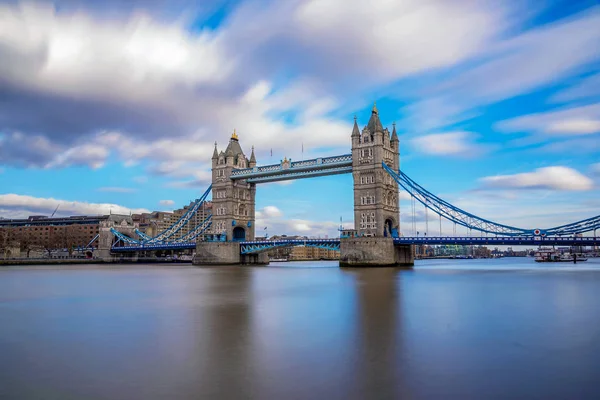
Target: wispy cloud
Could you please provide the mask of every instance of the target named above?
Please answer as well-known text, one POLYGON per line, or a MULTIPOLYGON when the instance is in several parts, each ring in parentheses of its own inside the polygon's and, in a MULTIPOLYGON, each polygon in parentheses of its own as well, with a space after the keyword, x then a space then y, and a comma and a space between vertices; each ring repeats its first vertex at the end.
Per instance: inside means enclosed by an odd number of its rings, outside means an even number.
POLYGON ((436 155, 446 155, 470 157, 475 157, 483 155, 487 150, 485 146, 475 143, 474 139, 478 136, 470 132, 458 131, 460 132, 451 132, 431 134, 412 139, 412 145, 422 153, 436 155))
POLYGON ((0 215, 10 218, 16 215, 27 215, 34 214, 51 215, 58 206, 57 215, 69 216, 72 215, 105 215, 110 213, 117 214, 125 214, 143 212, 148 212, 148 210, 141 208, 130 208, 120 205, 108 203, 92 203, 76 201, 72 201, 50 198, 44 198, 25 195, 13 194, 4 194, 0 196, 0 215))
POLYGON ((600 103, 592 105, 562 109, 522 116, 497 123, 496 128, 502 131, 509 132, 535 132, 549 135, 560 136, 558 135, 569 136, 588 135, 600 133, 600 103))
POLYGON ((550 167, 539 168, 532 172, 522 173, 510 175, 502 175, 485 177, 481 179, 484 188, 515 189, 546 189, 572 191, 584 191, 593 189, 594 185, 592 180, 574 169, 562 166, 554 166, 550 167))
POLYGON ((412 123, 422 130, 428 130, 452 124, 467 119, 480 112, 482 107, 499 101, 535 91, 554 84, 563 79, 584 71, 586 66, 600 59, 600 47, 596 46, 600 39, 600 30, 596 29, 600 22, 600 9, 593 8, 569 18, 546 25, 534 27, 520 34, 490 43, 486 51, 479 54, 482 59, 471 67, 463 68, 432 78, 433 83, 420 90, 420 95, 427 98, 407 107, 412 123))
POLYGON ((553 95, 550 99, 551 101, 564 103, 582 99, 600 97, 600 73, 597 73, 578 80, 577 82, 553 95))
POLYGON ((159 205, 167 207, 171 207, 171 206, 175 205, 175 201, 173 200, 168 199, 166 200, 161 200, 159 201, 159 205))

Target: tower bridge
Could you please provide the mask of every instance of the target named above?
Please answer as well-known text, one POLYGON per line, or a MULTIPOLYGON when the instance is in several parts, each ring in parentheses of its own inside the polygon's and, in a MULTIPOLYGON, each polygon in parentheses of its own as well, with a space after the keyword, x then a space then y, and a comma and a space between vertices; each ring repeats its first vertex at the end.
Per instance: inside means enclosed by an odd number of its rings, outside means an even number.
POLYGON ((340 250, 340 266, 411 266, 414 261, 411 245, 418 244, 575 245, 598 245, 595 234, 600 225, 600 215, 569 224, 547 229, 527 229, 509 226, 479 217, 461 209, 434 195, 418 184, 400 170, 399 141, 395 125, 391 132, 382 126, 377 108, 374 105, 368 123, 361 131, 355 118, 351 136, 351 153, 299 161, 285 159, 277 164, 258 166, 253 147, 249 159, 242 149, 238 136, 234 131, 225 150, 219 151, 216 142, 212 158, 212 184, 204 193, 173 226, 153 237, 149 237, 128 225, 106 225, 100 232, 101 256, 108 259, 120 253, 136 254, 141 251, 196 248, 195 264, 208 265, 212 264, 269 263, 265 251, 275 247, 300 245, 340 250), (353 177, 354 209, 354 229, 347 230, 338 239, 319 239, 270 241, 255 239, 255 200, 257 184, 340 174, 351 173, 353 177), (404 237, 400 236, 399 203, 399 188, 404 189, 423 206, 455 224, 481 233, 481 237, 404 237), (206 200, 212 191, 212 215, 185 235, 174 235, 187 225, 206 200), (590 230, 594 232, 594 237, 574 237, 590 230), (208 240, 197 240, 203 234, 208 240))

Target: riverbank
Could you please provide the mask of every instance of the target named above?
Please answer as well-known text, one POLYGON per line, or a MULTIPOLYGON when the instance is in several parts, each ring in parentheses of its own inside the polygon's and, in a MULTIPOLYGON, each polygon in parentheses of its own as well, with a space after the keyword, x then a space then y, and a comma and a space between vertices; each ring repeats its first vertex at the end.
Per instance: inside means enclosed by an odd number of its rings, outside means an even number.
POLYGON ((191 261, 173 260, 156 258, 142 259, 141 258, 134 261, 125 259, 111 262, 106 262, 101 259, 84 259, 80 258, 60 259, 40 259, 24 258, 22 259, 0 259, 0 267, 7 266, 39 266, 62 265, 75 265, 88 264, 92 265, 97 264, 125 264, 148 263, 191 263, 191 261))

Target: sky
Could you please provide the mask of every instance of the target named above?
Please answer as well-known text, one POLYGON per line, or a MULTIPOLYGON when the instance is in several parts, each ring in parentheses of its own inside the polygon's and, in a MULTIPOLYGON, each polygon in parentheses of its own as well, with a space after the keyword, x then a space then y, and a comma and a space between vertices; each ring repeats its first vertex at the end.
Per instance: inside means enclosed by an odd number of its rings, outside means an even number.
MULTIPOLYGON (((395 122, 400 137, 401 169, 429 191, 459 207, 487 219, 523 228, 547 228, 600 214, 600 5, 597 1, 527 0, 512 1, 424 0, 185 1, 58 0, 54 1, 0 1, 0 217, 11 218, 52 214, 60 203, 57 215, 123 213, 180 208, 201 195, 210 183, 210 163, 215 141, 222 151, 235 128, 246 155, 254 145, 258 164, 274 164, 285 157, 297 159, 349 153, 354 115, 362 129, 376 101, 384 127, 395 122)), ((353 224, 352 176, 342 175, 259 185, 257 192, 257 227, 267 227, 267 234, 336 235, 341 220, 346 228, 353 224)), ((439 218, 416 207, 416 231, 440 234, 439 218)), ((410 200, 401 196, 401 231, 405 236, 414 233, 410 200)), ((443 221, 442 233, 453 233, 454 226, 443 221)))

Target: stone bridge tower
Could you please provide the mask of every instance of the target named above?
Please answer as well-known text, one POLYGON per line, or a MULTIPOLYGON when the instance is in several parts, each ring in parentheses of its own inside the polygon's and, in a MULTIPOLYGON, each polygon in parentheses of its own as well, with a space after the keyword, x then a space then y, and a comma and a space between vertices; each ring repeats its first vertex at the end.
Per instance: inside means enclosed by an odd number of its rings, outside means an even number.
POLYGON ((235 241, 254 240, 255 232, 255 199, 256 189, 255 184, 250 184, 243 180, 231 180, 230 176, 235 169, 253 168, 256 164, 253 147, 250 159, 246 157, 239 143, 238 135, 234 132, 225 151, 218 152, 216 142, 212 160, 212 192, 213 210, 211 232, 217 234, 226 234, 226 241, 235 241))
POLYGON ((354 214, 355 228, 359 236, 380 237, 388 237, 397 236, 399 231, 399 210, 398 183, 382 168, 382 161, 396 171, 399 169, 399 142, 394 123, 391 135, 387 128, 382 127, 376 106, 374 106, 367 126, 360 133, 355 119, 352 135, 353 178, 354 184, 354 214))
POLYGON ((231 176, 236 170, 256 167, 256 161, 253 147, 249 160, 244 154, 235 130, 225 151, 218 152, 216 142, 212 160, 212 218, 211 233, 219 235, 221 240, 197 241, 193 263, 199 265, 268 264, 269 259, 266 253, 242 255, 240 251, 240 242, 255 240, 255 199, 256 189, 255 184, 249 183, 244 180, 232 180, 231 176))
POLYGON ((412 266, 414 262, 411 246, 394 245, 393 238, 399 236, 399 194, 398 185, 392 177, 383 169, 382 162, 397 171, 400 165, 399 154, 399 142, 395 126, 391 134, 387 128, 383 128, 376 105, 374 105, 368 124, 360 132, 356 119, 351 136, 352 142, 352 168, 354 187, 354 219, 355 227, 354 236, 340 239, 340 267, 412 266))

